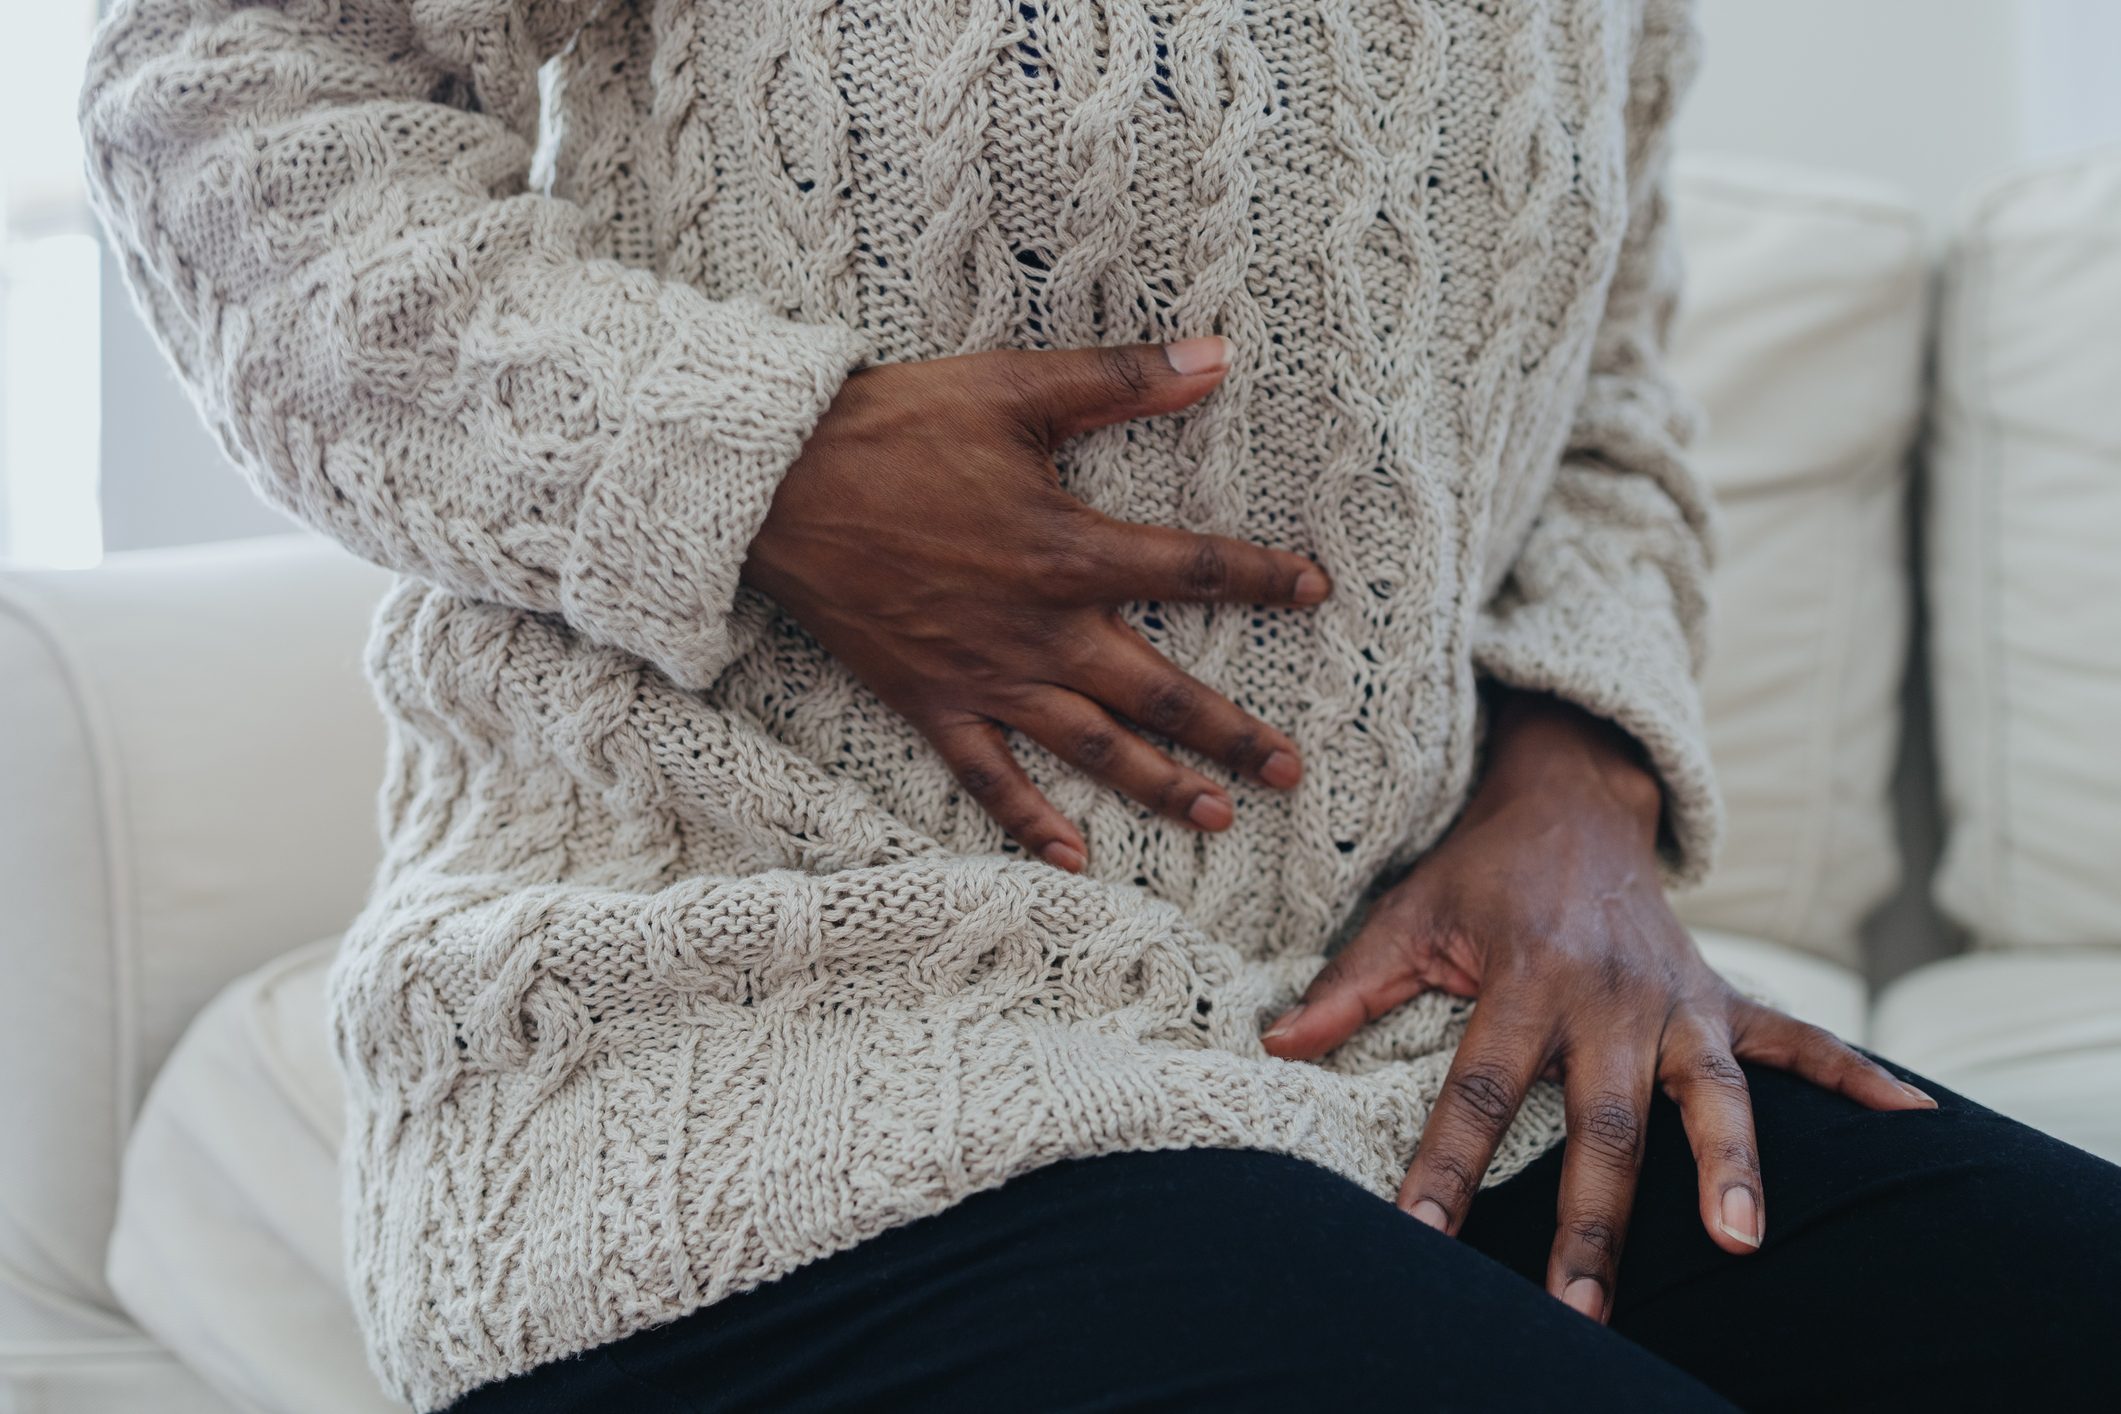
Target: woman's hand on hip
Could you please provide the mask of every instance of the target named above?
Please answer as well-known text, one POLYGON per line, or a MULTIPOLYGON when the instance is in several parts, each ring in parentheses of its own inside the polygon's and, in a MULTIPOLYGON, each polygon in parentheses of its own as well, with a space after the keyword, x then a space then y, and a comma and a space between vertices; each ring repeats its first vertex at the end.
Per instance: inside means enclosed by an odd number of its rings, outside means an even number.
POLYGON ((1173 820, 1207 831, 1227 829, 1234 816, 1228 792, 1141 737, 1145 728, 1263 786, 1292 788, 1302 772, 1292 741, 1170 664, 1118 616, 1118 605, 1147 599, 1307 607, 1327 597, 1328 579, 1308 558, 1239 541, 1111 519, 1064 492, 1050 453, 1062 442, 1094 427, 1186 408, 1215 388, 1228 368, 1228 341, 1213 337, 1175 343, 1047 352, 1006 351, 868 368, 849 376, 781 484, 744 566, 744 582, 767 594, 936 747, 962 787, 1025 849, 1068 871, 1085 867, 1084 838, 1034 785, 1010 751, 1003 728, 1015 728, 1070 764, 1173 820))
POLYGON ((1712 1240, 1732 1254, 1756 1249, 1765 1231, 1766 1209, 1742 1059, 1787 1069, 1874 1109, 1930 1108, 1935 1103, 1827 1032, 1745 999, 1707 965, 1667 903, 1654 855, 1661 791, 1628 739, 1612 726, 1552 698, 1506 692, 1493 717, 1488 768, 1466 811, 1443 841, 1375 906, 1360 932, 1262 1038, 1275 1056, 1311 1059, 1339 1045, 1364 1024, 1428 989, 1479 999, 1400 1193, 1399 1206, 1447 1233, 1457 1233, 1503 1136, 1535 1079, 1554 1076, 1564 1085, 1567 1135, 1548 1290, 1595 1320, 1607 1318, 1638 1174, 1650 1101, 1657 1086, 1678 1104, 1698 1167, 1700 1216, 1712 1240))

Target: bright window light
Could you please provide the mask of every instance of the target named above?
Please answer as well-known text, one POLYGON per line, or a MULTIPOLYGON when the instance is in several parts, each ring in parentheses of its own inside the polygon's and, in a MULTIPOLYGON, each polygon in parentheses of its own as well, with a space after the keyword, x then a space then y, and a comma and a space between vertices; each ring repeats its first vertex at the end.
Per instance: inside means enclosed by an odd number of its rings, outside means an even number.
POLYGON ((98 246, 85 200, 75 108, 95 12, 94 0, 41 0, 8 10, 9 42, 0 48, 0 561, 74 568, 95 563, 103 551, 98 494, 100 311, 98 246))

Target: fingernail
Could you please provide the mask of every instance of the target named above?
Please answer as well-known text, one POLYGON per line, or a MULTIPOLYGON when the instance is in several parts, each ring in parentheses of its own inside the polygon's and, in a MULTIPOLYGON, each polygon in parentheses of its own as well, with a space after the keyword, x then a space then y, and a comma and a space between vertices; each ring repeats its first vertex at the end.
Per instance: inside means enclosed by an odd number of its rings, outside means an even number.
POLYGON ((1429 1199, 1421 1199, 1409 1211, 1414 1218, 1439 1231, 1448 1231, 1448 1215, 1439 1203, 1429 1199))
POLYGON ((1316 570, 1307 570, 1300 573, 1294 585, 1293 600, 1297 605, 1312 605, 1323 601, 1327 596, 1330 587, 1326 575, 1316 570))
POLYGON ((1299 1003, 1279 1017, 1262 1035, 1262 1040, 1270 1040, 1279 1038, 1289 1031, 1305 1008, 1304 1004, 1299 1003))
POLYGON ((1086 858, 1082 852, 1061 841, 1054 841, 1045 846, 1040 852, 1042 858, 1050 864, 1067 872, 1080 873, 1086 865, 1086 858))
POLYGON ((1215 831, 1227 828, 1234 821, 1234 810, 1229 801, 1218 795, 1204 793, 1196 798, 1189 810, 1188 817, 1193 823, 1206 830, 1215 831))
POLYGON ((1300 764, 1296 757, 1288 752, 1277 750, 1270 754, 1260 768, 1260 778, 1265 784, 1278 789, 1291 789, 1300 782, 1302 773, 1300 764))
POLYGON ((1903 1082, 1896 1082, 1901 1090, 1919 1102, 1934 1108, 1937 1103, 1934 1098, 1913 1085, 1903 1082))
POLYGON ((1751 1247, 1759 1247, 1762 1241, 1757 1208, 1752 1192, 1741 1186, 1733 1186, 1725 1191, 1722 1197, 1719 1226, 1725 1234, 1751 1247))
POLYGON ((1594 1321, 1600 1318, 1604 1303, 1604 1292, 1600 1283, 1593 1278, 1581 1277, 1568 1284, 1563 1293, 1564 1303, 1594 1321))
POLYGON ((1203 336, 1180 340, 1164 346, 1164 353, 1171 367, 1180 375, 1191 376, 1221 371, 1230 364, 1233 347, 1227 338, 1220 336, 1203 336))

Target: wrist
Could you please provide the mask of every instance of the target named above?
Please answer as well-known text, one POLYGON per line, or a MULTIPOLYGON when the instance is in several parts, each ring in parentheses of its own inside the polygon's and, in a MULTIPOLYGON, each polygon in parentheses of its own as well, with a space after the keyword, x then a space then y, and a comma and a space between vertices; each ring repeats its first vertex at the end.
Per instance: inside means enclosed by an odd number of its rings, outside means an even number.
POLYGON ((1569 799, 1574 809, 1609 809, 1634 824, 1654 849, 1664 808, 1662 785, 1638 741, 1616 725, 1556 696, 1492 684, 1485 768, 1480 789, 1569 799))

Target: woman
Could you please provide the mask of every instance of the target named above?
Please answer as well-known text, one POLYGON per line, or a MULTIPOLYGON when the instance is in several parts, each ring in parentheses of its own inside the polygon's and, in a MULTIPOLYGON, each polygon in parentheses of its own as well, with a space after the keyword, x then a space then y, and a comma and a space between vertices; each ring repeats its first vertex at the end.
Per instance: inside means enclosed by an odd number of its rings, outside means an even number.
POLYGON ((94 186, 143 308, 232 453, 271 501, 401 576, 377 623, 369 667, 392 728, 383 874, 333 973, 334 1034, 348 1085, 349 1272, 378 1373, 417 1409, 1440 1405, 1460 1408, 1948 1405, 1994 1392, 2112 1393, 2121 1196, 2111 1168, 1903 1077, 1727 986, 1701 962, 1663 895, 1709 869, 1720 821, 1696 700, 1712 521, 1658 353, 1675 278, 1663 185, 1671 117, 1695 50, 1683 0, 1405 0, 1404 4, 970 0, 130 0, 101 29, 83 105, 94 186), (543 102, 556 140, 531 177, 543 102))

